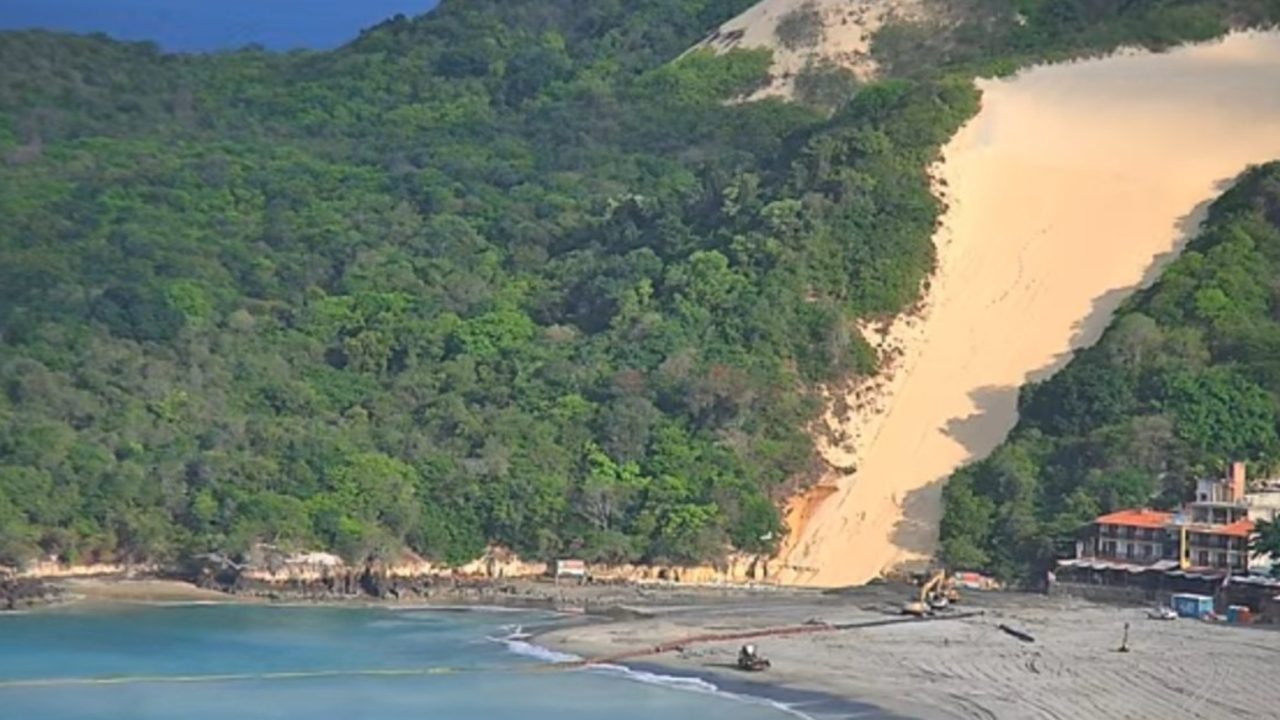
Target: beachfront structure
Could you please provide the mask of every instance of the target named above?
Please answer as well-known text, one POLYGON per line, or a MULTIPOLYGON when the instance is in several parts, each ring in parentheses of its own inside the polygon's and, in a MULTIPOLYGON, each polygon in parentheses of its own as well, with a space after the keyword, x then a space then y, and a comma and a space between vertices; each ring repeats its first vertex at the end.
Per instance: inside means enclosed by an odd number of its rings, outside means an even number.
POLYGON ((1198 480, 1194 499, 1175 512, 1146 509, 1124 509, 1101 516, 1092 523, 1077 546, 1077 558, 1146 568, 1232 574, 1267 570, 1271 564, 1270 558, 1252 558, 1248 548, 1257 520, 1273 520, 1280 515, 1280 483, 1264 480, 1254 492, 1249 492, 1244 462, 1233 462, 1225 477, 1198 480))
POLYGON ((1224 525, 1176 524, 1172 528, 1181 534, 1179 544, 1180 550, 1179 565, 1183 570, 1193 568, 1236 573, 1248 571, 1250 567, 1249 542, 1254 526, 1253 522, 1247 519, 1240 519, 1224 525))
POLYGON ((1245 464, 1238 461, 1232 463, 1225 477, 1198 480, 1195 498, 1174 515, 1169 527, 1170 531, 1178 535, 1179 565, 1182 569, 1205 568, 1236 573, 1247 572, 1250 564, 1248 544, 1255 525, 1249 517, 1247 500, 1247 478, 1245 464))
POLYGON ((551 572, 554 578, 559 579, 563 577, 567 577, 579 580, 584 580, 587 576, 587 567, 585 562, 580 559, 561 558, 553 561, 551 568, 551 572))
POLYGON ((1196 498, 1186 506, 1192 510, 1191 523, 1228 524, 1244 519, 1255 521, 1273 521, 1280 516, 1280 479, 1273 478, 1248 480, 1245 463, 1233 462, 1226 477, 1215 479, 1203 479, 1197 482, 1196 498))
POLYGON ((1171 547, 1167 528, 1173 517, 1172 513, 1146 509, 1113 511, 1096 519, 1086 541, 1087 549, 1083 556, 1140 564, 1151 564, 1174 556, 1175 549, 1171 547))
POLYGON ((1049 592, 1061 592, 1105 600, 1142 600, 1168 603, 1173 594, 1190 593, 1212 596, 1220 612, 1228 613, 1233 605, 1246 606, 1268 618, 1279 615, 1280 579, 1270 577, 1271 558, 1252 558, 1248 548, 1257 521, 1280 519, 1280 482, 1271 480, 1249 482, 1243 463, 1233 463, 1224 477, 1198 481, 1194 498, 1174 512, 1146 509, 1124 509, 1098 517, 1077 537, 1075 557, 1058 560, 1049 578, 1049 592))

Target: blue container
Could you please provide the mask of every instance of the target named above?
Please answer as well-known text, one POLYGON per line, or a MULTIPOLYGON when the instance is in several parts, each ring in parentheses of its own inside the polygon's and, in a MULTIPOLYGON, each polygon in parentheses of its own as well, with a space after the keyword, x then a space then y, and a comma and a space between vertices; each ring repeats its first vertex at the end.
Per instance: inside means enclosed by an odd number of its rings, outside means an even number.
POLYGON ((1171 600, 1171 605, 1174 611, 1181 617, 1200 618, 1213 612, 1214 606, 1213 598, 1209 596, 1193 594, 1174 594, 1171 600))
POLYGON ((1247 606, 1233 605, 1228 607, 1227 612, 1227 616, 1228 622, 1235 624, 1245 624, 1251 622, 1251 609, 1247 606))

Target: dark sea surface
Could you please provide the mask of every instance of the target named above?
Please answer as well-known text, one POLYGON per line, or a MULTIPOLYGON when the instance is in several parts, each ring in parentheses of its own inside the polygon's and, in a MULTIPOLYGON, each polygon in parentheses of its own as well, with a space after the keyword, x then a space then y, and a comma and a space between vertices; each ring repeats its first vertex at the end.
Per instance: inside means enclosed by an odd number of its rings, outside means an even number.
POLYGON ((85 34, 99 32, 121 40, 152 41, 168 51, 199 52, 236 49, 255 42, 272 50, 329 49, 354 39, 360 31, 399 13, 409 16, 423 14, 435 6, 438 0, 0 0, 0 30, 38 28, 85 34))
POLYGON ((800 714, 762 700, 719 691, 705 681, 623 669, 547 670, 551 653, 513 638, 519 628, 551 621, 550 616, 525 613, 214 605, 107 609, 68 609, 19 615, 0 615, 0 717, 16 720, 257 720, 280 718, 331 720, 426 718, 437 720, 780 720, 800 714))

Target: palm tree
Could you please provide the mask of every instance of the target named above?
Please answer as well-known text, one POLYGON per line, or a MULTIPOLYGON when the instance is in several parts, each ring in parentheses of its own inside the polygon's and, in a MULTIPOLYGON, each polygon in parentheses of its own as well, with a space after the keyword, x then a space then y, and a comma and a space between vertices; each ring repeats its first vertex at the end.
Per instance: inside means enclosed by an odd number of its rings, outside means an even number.
POLYGON ((1273 576, 1280 577, 1280 519, 1269 521, 1260 521, 1256 523, 1254 535, 1250 538, 1250 551, 1254 557, 1269 555, 1273 560, 1271 572, 1273 576))

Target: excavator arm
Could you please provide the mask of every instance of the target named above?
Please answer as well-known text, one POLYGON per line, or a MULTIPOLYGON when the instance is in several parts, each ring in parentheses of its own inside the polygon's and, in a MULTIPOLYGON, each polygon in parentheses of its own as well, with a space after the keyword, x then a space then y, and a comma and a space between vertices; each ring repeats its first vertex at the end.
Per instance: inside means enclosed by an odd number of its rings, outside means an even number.
POLYGON ((946 574, 944 570, 940 570, 921 586, 919 597, 920 602, 927 602, 933 591, 945 580, 946 574))
POLYGON ((928 614, 931 608, 930 599, 933 592, 946 578, 946 570, 940 570, 920 586, 918 599, 905 604, 902 609, 902 613, 920 616, 928 614))

